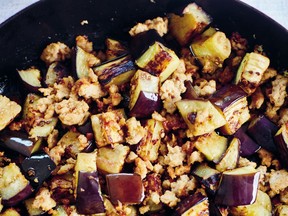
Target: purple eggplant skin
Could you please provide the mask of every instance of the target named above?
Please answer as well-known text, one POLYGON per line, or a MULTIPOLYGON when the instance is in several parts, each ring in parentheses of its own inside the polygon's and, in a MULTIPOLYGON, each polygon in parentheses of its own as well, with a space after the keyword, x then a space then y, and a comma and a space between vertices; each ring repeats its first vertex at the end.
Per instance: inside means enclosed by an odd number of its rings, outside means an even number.
POLYGON ((288 124, 283 124, 276 134, 274 138, 274 139, 279 151, 279 157, 281 161, 283 166, 288 167, 288 124))
POLYGON ((4 130, 0 132, 0 146, 3 146, 4 148, 8 148, 21 154, 28 157, 32 155, 31 154, 39 149, 40 149, 41 144, 41 140, 36 141, 32 139, 31 140, 25 132, 17 131, 4 130))
POLYGON ((243 89, 238 86, 231 84, 227 85, 226 85, 215 92, 209 99, 209 100, 217 106, 223 111, 231 105, 231 103, 234 103, 242 98, 247 96, 247 95, 243 89))
POLYGON ((86 215, 90 214, 105 213, 105 208, 102 195, 101 194, 100 184, 99 181, 98 174, 96 171, 92 172, 85 172, 79 171, 78 174, 78 182, 76 198, 76 208, 78 213, 86 215))
POLYGON ((227 211, 227 207, 221 206, 216 205, 214 201, 215 200, 209 200, 209 215, 218 216, 226 216, 227 214, 226 215, 227 211))
POLYGON ((147 31, 146 31, 138 34, 133 37, 130 43, 130 50, 131 54, 134 59, 138 59, 149 47, 157 41, 163 44, 165 44, 164 40, 163 39, 158 33, 156 30, 152 29, 147 31))
POLYGON ((247 132, 250 137, 256 141, 259 145, 272 153, 276 155, 278 154, 278 150, 276 145, 274 141, 274 137, 276 133, 278 130, 278 126, 272 122, 266 117, 263 115, 259 115, 251 121, 248 127, 247 132))
POLYGON ((248 134, 247 136, 246 130, 248 126, 249 125, 245 124, 240 129, 239 128, 233 136, 239 139, 241 144, 240 147, 240 156, 243 157, 247 157, 252 155, 258 151, 260 150, 261 146, 256 143, 248 134))
POLYGON ((141 176, 135 173, 120 173, 118 174, 110 174, 106 175, 106 179, 109 196, 112 203, 117 204, 119 200, 122 204, 139 204, 143 201, 144 197, 144 187, 142 183, 141 176))
POLYGON ((183 93, 182 98, 185 99, 193 100, 195 99, 199 99, 199 97, 195 91, 191 81, 184 81, 184 84, 186 88, 186 91, 183 93))
POLYGON ((35 188, 39 188, 47 178, 51 175, 52 171, 56 168, 56 164, 53 161, 49 156, 48 154, 44 153, 39 153, 41 154, 36 154, 29 157, 25 158, 21 164, 21 168, 23 172, 25 175, 26 179, 28 179, 33 187, 35 188))
POLYGON ((217 205, 232 206, 247 205, 252 204, 255 202, 257 193, 258 183, 259 185, 260 172, 255 172, 257 173, 252 173, 233 175, 227 175, 223 172, 222 177, 220 184, 215 196, 215 202, 217 205))
MULTIPOLYGON (((203 195, 203 194, 199 192, 191 195, 190 195, 180 202, 177 206, 173 215, 174 216, 180 216, 191 208, 207 200, 208 198, 208 197, 203 195)), ((196 215, 200 215, 202 214, 198 214, 196 215)), ((202 215, 206 215, 208 214, 204 214, 202 215)))
POLYGON ((77 127, 77 129, 80 133, 84 134, 84 135, 89 133, 93 133, 92 124, 91 125, 91 120, 89 120, 91 119, 87 120, 84 124, 77 127))
POLYGON ((132 116, 139 118, 146 118, 150 116, 155 111, 160 111, 162 107, 162 104, 160 96, 158 93, 156 93, 141 91, 136 102, 134 106, 131 110, 129 114, 132 116))
POLYGON ((14 206, 18 204, 20 202, 28 197, 32 194, 34 190, 32 186, 29 183, 24 189, 14 196, 7 200, 2 200, 3 205, 8 206, 14 206))

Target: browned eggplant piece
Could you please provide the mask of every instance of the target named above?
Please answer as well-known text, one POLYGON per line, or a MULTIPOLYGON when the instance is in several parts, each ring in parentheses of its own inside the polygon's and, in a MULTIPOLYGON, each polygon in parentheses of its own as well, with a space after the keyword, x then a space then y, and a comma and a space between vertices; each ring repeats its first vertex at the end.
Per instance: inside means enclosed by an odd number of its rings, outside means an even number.
POLYGON ((237 137, 240 141, 241 145, 240 146, 240 156, 242 157, 246 157, 252 155, 258 151, 261 147, 261 146, 256 143, 249 135, 248 136, 246 132, 247 130, 248 124, 244 124, 240 129, 238 129, 234 135, 234 137, 237 137))
POLYGON ((28 198, 30 199, 26 199, 24 202, 26 208, 29 215, 30 216, 39 216, 44 214, 45 213, 42 209, 38 208, 35 208, 33 205, 34 198, 28 198))
POLYGON ((153 75, 159 77, 160 81, 160 82, 164 82, 177 68, 179 64, 180 61, 178 57, 173 50, 170 49, 165 46, 161 43, 157 41, 151 45, 139 58, 137 58, 135 62, 137 66, 143 70, 148 72, 153 75))
POLYGON ((259 183, 260 173, 251 166, 237 168, 236 169, 223 172, 219 187, 216 193, 215 199, 215 203, 218 205, 234 206, 245 205, 253 204, 255 202, 259 183))
POLYGON ((129 114, 136 117, 141 118, 149 117, 155 111, 160 111, 162 103, 159 94, 159 78, 141 70, 137 70, 130 83, 131 88, 130 91, 130 101, 129 106, 130 112, 129 114))
POLYGON ((253 52, 251 53, 246 53, 238 69, 237 74, 235 80, 235 84, 240 86, 248 95, 251 95, 257 88, 260 85, 261 79, 264 73, 268 67, 270 63, 270 62, 269 58, 258 53, 253 52))
POLYGON ((24 176, 21 172, 19 167, 14 163, 10 163, 10 164, 4 167, 1 167, 0 176, 0 197, 1 195, 3 205, 9 206, 13 206, 16 205, 23 200, 32 194, 33 190, 33 189, 29 182, 24 176))
POLYGON ((100 186, 97 169, 96 165, 96 161, 97 153, 96 151, 89 153, 78 153, 75 167, 76 181, 76 209, 79 214, 86 214, 84 215, 90 214, 105 213, 105 208, 100 186))
POLYGON ((209 215, 209 206, 208 197, 203 195, 201 192, 196 192, 198 193, 195 193, 182 200, 177 206, 173 215, 174 216, 185 216, 209 215))
POLYGON ((124 133, 123 131, 126 119, 126 117, 125 113, 123 109, 117 109, 119 110, 114 110, 103 113, 96 114, 91 116, 91 121, 94 134, 97 146, 100 147, 111 144, 120 143, 124 142, 124 133), (113 125, 113 127, 110 126, 113 125))
POLYGON ((1 212, 1 216, 21 216, 18 211, 14 208, 11 208, 11 207, 7 209, 6 210, 1 212))
POLYGON ((12 150, 18 152, 23 155, 28 157, 32 154, 39 150, 40 150, 42 142, 42 137, 37 140, 29 138, 28 134, 24 133, 26 132, 16 131, 5 130, 1 132, 0 133, 0 146, 11 149, 12 150))
POLYGON ((216 165, 216 169, 221 172, 228 170, 235 169, 238 163, 240 152, 240 140, 237 138, 233 138, 231 141, 229 146, 221 160, 216 165))
POLYGON ((7 125, 11 123, 14 119, 21 111, 21 106, 19 105, 15 102, 10 100, 10 99, 5 96, 0 95, 0 131, 4 129, 7 125))
POLYGON ((215 204, 214 200, 209 200, 209 211, 210 215, 217 216, 227 216, 228 208, 229 207, 224 206, 220 206, 215 204))
POLYGON ((191 81, 186 81, 188 80, 184 81, 185 87, 186 87, 186 91, 183 93, 182 98, 185 99, 191 100, 195 99, 199 99, 199 97, 194 88, 191 81))
POLYGON ((134 59, 138 59, 149 47, 157 41, 162 43, 163 44, 164 44, 164 40, 162 38, 155 29, 153 29, 139 33, 132 38, 130 44, 130 49, 132 56, 134 59), (145 41, 144 43, 142 42, 145 41))
POLYGON ((233 207, 229 209, 229 213, 233 216, 245 215, 246 216, 254 216, 258 215, 265 216, 271 216, 272 214, 272 204, 269 196, 267 193, 263 192, 260 190, 258 190, 256 200, 253 204, 248 205, 244 205, 233 207))
POLYGON ((45 75, 44 81, 47 86, 53 86, 54 84, 59 82, 64 77, 70 76, 69 75, 69 73, 68 68, 61 63, 59 62, 55 62, 50 65, 49 66, 45 75))
POLYGON ((250 119, 250 115, 248 107, 247 96, 247 94, 239 87, 235 85, 231 84, 232 85, 227 85, 217 91, 211 96, 210 101, 220 108, 222 111, 224 115, 227 122, 224 126, 220 129, 223 134, 227 135, 231 135, 235 133, 241 126, 243 124, 250 119))
POLYGON ((278 150, 276 145, 274 141, 274 137, 278 130, 278 127, 266 117, 264 115, 260 115, 253 118, 248 127, 247 132, 252 139, 253 139, 262 147, 276 155, 278 154, 278 150))
POLYGON ((176 105, 179 111, 187 125, 188 125, 189 129, 194 136, 199 136, 208 133, 210 133, 216 129, 226 124, 226 121, 222 112, 215 107, 210 101, 194 99, 195 100, 189 100, 186 99, 176 102, 176 105))
POLYGON ((112 203, 117 204, 119 200, 122 204, 140 204, 144 198, 144 188, 142 182, 141 176, 135 173, 120 173, 118 174, 110 174, 106 175, 107 186, 110 199, 112 203))
POLYGON ((100 60, 92 54, 85 51, 81 48, 78 46, 75 47, 73 51, 72 64, 73 62, 73 70, 76 74, 76 75, 79 79, 84 77, 88 77, 89 70, 94 66, 95 66, 100 63, 100 60))
POLYGON ((169 31, 170 29, 172 35, 176 38, 180 45, 184 46, 188 44, 191 40, 194 37, 198 35, 212 22, 212 18, 199 6, 195 3, 190 3, 185 7, 179 15, 173 14, 170 15, 169 22, 169 31))
POLYGON ((18 72, 19 76, 22 81, 25 88, 31 92, 37 92, 39 88, 43 87, 42 86, 41 81, 42 79, 40 70, 36 68, 29 68, 25 70, 18 70, 18 72))
POLYGON ((217 170, 210 167, 206 164, 199 164, 197 167, 192 170, 192 173, 201 183, 210 194, 214 195, 218 187, 221 175, 221 173, 217 170))
POLYGON ((109 86, 114 84, 118 86, 119 86, 126 83, 130 81, 136 71, 136 68, 130 56, 126 55, 127 56, 122 56, 118 58, 114 59, 111 60, 93 68, 94 71, 97 75, 100 83, 105 86, 109 86))
POLYGON ((226 37, 225 33, 220 31, 216 31, 216 29, 212 28, 210 28, 207 30, 197 38, 194 40, 192 42, 190 49, 192 53, 197 59, 201 64, 203 66, 202 71, 204 73, 214 73, 218 68, 222 68, 224 61, 230 56, 231 50, 231 45, 230 40, 226 37))
POLYGON ((279 156, 282 162, 283 166, 287 167, 288 165, 288 124, 283 124, 276 134, 274 138, 275 140, 275 142, 279 152, 279 156))
POLYGON ((106 173, 114 174, 116 173, 120 173, 124 165, 126 156, 127 156, 130 150, 128 146, 125 146, 121 144, 116 144, 113 148, 111 147, 105 146, 98 149, 97 160, 97 167, 101 172, 106 173))
POLYGON ((218 163, 221 159, 225 153, 228 146, 228 140, 226 137, 218 135, 214 130, 213 132, 198 137, 196 141, 195 142, 195 147, 205 156, 208 161, 213 161, 214 163, 218 163))
POLYGON ((158 152, 161 142, 161 135, 164 129, 163 126, 162 122, 153 119, 149 119, 146 123, 145 127, 146 125, 147 132, 144 137, 140 142, 137 148, 137 153, 142 159, 152 161, 156 161, 158 158, 158 152))
POLYGON ((119 41, 111 38, 107 38, 105 41, 106 47, 106 56, 108 60, 114 59, 120 56, 127 54, 128 52, 127 48, 119 41))
POLYGON ((56 166, 52 159, 45 153, 38 153, 40 154, 35 154, 30 157, 25 158, 21 164, 21 167, 24 174, 26 178, 30 181, 31 185, 35 188, 39 188, 46 179, 50 176, 52 172, 56 167, 56 166))

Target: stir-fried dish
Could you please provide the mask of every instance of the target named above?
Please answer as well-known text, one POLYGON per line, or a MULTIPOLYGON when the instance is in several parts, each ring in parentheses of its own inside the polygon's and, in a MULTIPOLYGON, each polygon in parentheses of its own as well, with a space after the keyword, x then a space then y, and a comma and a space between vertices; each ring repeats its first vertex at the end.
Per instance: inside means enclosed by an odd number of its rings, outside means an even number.
POLYGON ((4 93, 7 86, 1 81, 0 112, 0 215, 52 215, 56 216, 75 215, 128 215, 180 215, 184 216, 223 215, 262 215, 288 215, 288 126, 287 73, 271 67, 270 60, 261 44, 253 47, 237 31, 229 35, 213 26, 212 17, 196 4, 191 2, 178 14, 169 14, 165 17, 152 18, 131 28, 129 40, 124 42, 113 38, 106 38, 104 50, 94 50, 92 40, 79 33, 72 48, 60 41, 48 44, 40 56, 45 65, 45 69, 34 66, 17 70, 25 96, 24 100, 4 93))

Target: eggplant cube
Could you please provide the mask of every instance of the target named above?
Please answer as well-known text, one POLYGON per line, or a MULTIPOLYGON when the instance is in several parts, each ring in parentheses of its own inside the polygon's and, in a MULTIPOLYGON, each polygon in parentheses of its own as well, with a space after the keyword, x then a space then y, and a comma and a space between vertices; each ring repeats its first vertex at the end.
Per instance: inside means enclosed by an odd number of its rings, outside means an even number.
POLYGON ((97 170, 96 163, 97 152, 95 151, 90 153, 79 153, 77 157, 75 168, 76 180, 76 209, 79 214, 92 214, 103 213, 105 212, 105 208, 100 186, 97 170))
POLYGON ((4 129, 7 125, 13 121, 15 117, 19 114, 21 110, 21 106, 16 103, 17 102, 12 101, 8 98, 4 96, 0 95, 0 131, 4 129))
POLYGON ((55 163, 52 160, 46 153, 43 153, 39 154, 35 154, 30 157, 25 158, 21 164, 21 167, 26 177, 30 181, 33 186, 37 187, 41 186, 44 181, 50 176, 52 172, 56 167, 55 163))
POLYGON ((203 66, 203 67, 202 71, 206 73, 214 73, 217 68, 221 68, 224 61, 226 59, 230 56, 231 51, 231 47, 230 40, 226 37, 225 33, 219 31, 215 31, 212 29, 208 29, 198 39, 193 41, 190 47, 196 57, 200 62, 203 66))
POLYGON ((208 197, 200 193, 202 192, 198 192, 191 195, 190 195, 179 203, 176 208, 174 213, 173 216, 200 216, 198 215, 208 216, 209 214, 209 204, 208 197))
POLYGON ((275 155, 279 152, 276 145, 274 141, 274 137, 278 130, 278 126, 276 125, 263 115, 260 115, 253 118, 248 127, 247 132, 251 137, 253 139, 261 146, 267 150, 275 154, 275 155))
POLYGON ((164 129, 162 123, 162 122, 153 119, 149 119, 146 124, 147 133, 144 137, 140 142, 137 149, 137 153, 142 159, 152 161, 152 162, 157 160, 158 158, 158 152, 161 142, 161 135, 164 129))
POLYGON ((106 112, 104 113, 93 115, 91 117, 92 128, 93 130, 97 146, 100 147, 110 144, 119 143, 124 142, 124 135, 123 128, 125 124, 126 118, 124 111, 124 110, 120 109, 119 110, 115 110, 106 112))
POLYGON ((191 3, 186 6, 183 11, 181 15, 171 14, 169 21, 170 25, 169 24, 169 29, 171 33, 176 39, 179 43, 180 45, 184 46, 188 44, 194 36, 195 36, 201 33, 212 21, 211 16, 207 15, 205 11, 195 3, 191 3))
POLYGON ((253 93, 260 84, 261 79, 264 73, 268 67, 270 63, 270 61, 267 57, 257 53, 251 52, 253 53, 247 53, 244 57, 238 69, 237 74, 235 80, 235 84, 240 86, 249 95, 253 93))
POLYGON ((102 171, 104 173, 112 173, 110 174, 120 173, 122 169, 125 162, 126 157, 128 154, 130 150, 128 146, 125 146, 121 144, 116 145, 112 147, 105 146, 98 149, 97 161, 97 165, 98 169, 102 171))
POLYGON ((159 78, 141 70, 137 70, 130 83, 131 86, 130 91, 130 104, 129 102, 130 115, 135 117, 142 118, 150 116, 154 111, 158 111, 161 107, 161 101, 159 95, 159 78))
POLYGON ((238 163, 240 152, 240 140, 237 138, 233 138, 230 144, 223 157, 216 166, 216 169, 221 172, 225 171, 226 170, 230 170, 236 168, 236 167, 238 163))
POLYGON ((28 134, 24 133, 26 132, 17 131, 3 130, 0 134, 0 146, 11 149, 12 150, 18 152, 23 155, 28 157, 40 149, 43 139, 41 138, 35 139, 29 138, 28 134))
POLYGON ((228 140, 226 137, 218 135, 214 130, 212 133, 206 134, 199 137, 197 139, 195 142, 195 147, 205 156, 207 160, 212 161, 215 163, 218 163, 222 157, 224 155, 228 145, 228 140))
POLYGON ((24 202, 26 208, 28 213, 29 213, 29 216, 36 216, 41 215, 45 213, 41 208, 35 208, 33 205, 33 203, 35 199, 33 198, 28 198, 30 199, 26 199, 24 202))
POLYGON ((37 92, 40 87, 42 86, 41 83, 41 73, 39 69, 33 68, 28 68, 30 69, 22 70, 18 70, 18 73, 25 87, 29 90, 33 92, 37 92))
POLYGON ((88 77, 89 71, 91 67, 92 62, 92 60, 94 65, 101 63, 99 62, 101 61, 92 54, 85 51, 81 48, 78 46, 76 46, 76 47, 74 50, 72 62, 73 64, 73 69, 76 73, 76 74, 79 79, 84 77, 88 77))
POLYGON ((0 171, 0 195, 2 198, 2 202, 4 205, 11 206, 15 205, 29 196, 33 191, 33 189, 28 181, 21 172, 19 167, 14 163, 10 163, 10 164, 2 168, 1 166, 0 171))
POLYGON ((55 62, 50 65, 49 66, 46 73, 45 78, 45 84, 52 87, 55 83, 59 83, 62 79, 63 77, 67 77, 69 76, 69 72, 68 68, 63 65, 63 64, 59 62, 55 62))
POLYGON ((210 194, 215 194, 216 191, 218 187, 220 181, 221 173, 215 169, 212 168, 205 164, 199 164, 196 168, 192 170, 192 174, 197 178, 210 194))
POLYGON ((257 195, 256 201, 252 204, 248 205, 244 205, 233 207, 230 208, 229 212, 230 212, 232 216, 246 215, 250 216, 251 215, 271 216, 272 214, 272 204, 269 196, 267 193, 263 192, 260 190, 258 190, 257 195))
POLYGON ((251 166, 246 166, 248 167, 243 167, 223 172, 219 187, 216 193, 215 199, 215 203, 219 205, 235 206, 252 204, 255 202, 259 183, 260 173, 251 166))
POLYGON ((194 136, 199 136, 208 133, 210 133, 216 129, 226 124, 226 121, 222 112, 215 107, 210 101, 200 100, 181 100, 175 103, 180 112, 189 129, 194 136))
POLYGON ((276 134, 274 138, 275 140, 276 146, 278 147, 279 151, 279 156, 283 163, 283 165, 287 167, 288 165, 288 124, 283 124, 276 134))
POLYGON ((166 47, 161 43, 157 41, 149 47, 135 62, 136 62, 137 66, 143 70, 148 72, 155 76, 159 77, 160 81, 161 82, 165 81, 177 68, 179 64, 180 61, 178 57, 173 50, 170 49, 166 47))
POLYGON ((121 173, 117 174, 110 174, 106 175, 107 186, 110 199, 112 203, 117 204, 119 200, 122 204, 139 204, 143 201, 144 197, 144 188, 142 182, 141 176, 135 173, 121 173))
POLYGON ((136 70, 135 66, 130 56, 125 56, 115 59, 111 60, 93 68, 94 72, 97 74, 99 82, 103 85, 105 86, 109 86, 113 84, 119 86, 130 81, 136 70))
POLYGON ((210 99, 210 101, 220 108, 222 111, 224 115, 227 122, 222 128, 221 126, 221 132, 226 135, 231 135, 235 133, 242 125, 243 124, 250 119, 250 116, 246 94, 241 88, 235 85, 229 85, 222 88, 215 93, 214 93, 210 99))
POLYGON ((106 52, 106 56, 108 60, 114 59, 118 57, 128 53, 128 51, 126 47, 122 44, 121 43, 121 42, 111 38, 107 38, 105 41, 106 47, 107 47, 106 52))

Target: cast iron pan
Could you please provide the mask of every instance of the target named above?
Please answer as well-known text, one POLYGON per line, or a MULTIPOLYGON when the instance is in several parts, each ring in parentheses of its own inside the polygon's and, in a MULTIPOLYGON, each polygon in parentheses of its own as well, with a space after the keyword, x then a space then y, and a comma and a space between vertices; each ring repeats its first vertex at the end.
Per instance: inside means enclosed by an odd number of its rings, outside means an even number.
MULTIPOLYGON (((137 22, 163 15, 168 12, 175 10, 178 7, 194 1, 190 0, 105 0, 42 0, 19 13, 4 23, 0 27, 0 77, 4 74, 14 78, 16 69, 23 69, 29 66, 38 64, 40 55, 42 50, 48 43, 56 41, 62 41, 71 46, 74 42, 75 36, 81 34, 86 34, 94 43, 96 49, 101 47, 106 36, 112 36, 118 39, 125 39, 127 36, 127 30, 137 22), (82 20, 87 20, 90 24, 84 25, 80 24, 82 20)), ((249 39, 251 44, 257 43, 263 45, 274 65, 278 69, 288 69, 288 54, 287 50, 288 42, 288 30, 263 14, 252 8, 236 0, 196 0, 195 2, 204 8, 213 18, 215 23, 220 29, 229 34, 233 31, 237 31, 249 39)))

